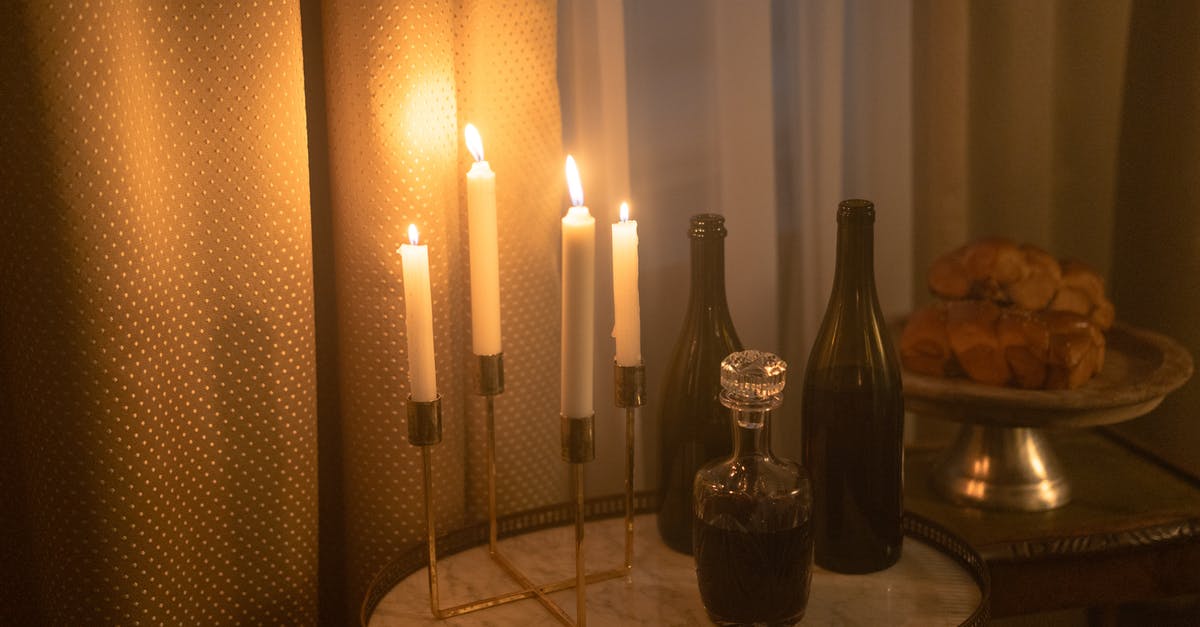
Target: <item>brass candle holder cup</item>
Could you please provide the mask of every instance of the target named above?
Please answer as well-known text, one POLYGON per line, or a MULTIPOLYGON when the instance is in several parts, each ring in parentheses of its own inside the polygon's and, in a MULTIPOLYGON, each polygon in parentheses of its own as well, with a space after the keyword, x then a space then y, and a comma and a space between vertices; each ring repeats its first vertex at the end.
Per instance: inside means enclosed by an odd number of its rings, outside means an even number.
POLYGON ((407 410, 409 443, 422 449, 423 473, 423 491, 427 530, 430 607, 433 616, 443 619, 533 597, 564 625, 586 626, 586 588, 588 584, 626 576, 632 568, 633 519, 634 423, 636 408, 644 403, 645 378, 643 366, 614 366, 616 406, 626 408, 625 545, 625 558, 621 567, 590 573, 586 571, 584 553, 585 514, 584 465, 595 458, 594 415, 581 417, 560 416, 562 459, 569 464, 575 515, 575 576, 547 584, 536 585, 502 553, 498 545, 496 494, 495 435, 495 397, 504 392, 503 355, 479 355, 479 374, 477 392, 486 398, 486 456, 489 536, 488 549, 490 558, 520 587, 514 591, 445 608, 441 607, 438 594, 435 510, 435 487, 432 478, 432 449, 442 440, 442 419, 441 396, 430 402, 408 401, 407 410), (576 615, 574 620, 548 594, 571 588, 576 589, 576 615))

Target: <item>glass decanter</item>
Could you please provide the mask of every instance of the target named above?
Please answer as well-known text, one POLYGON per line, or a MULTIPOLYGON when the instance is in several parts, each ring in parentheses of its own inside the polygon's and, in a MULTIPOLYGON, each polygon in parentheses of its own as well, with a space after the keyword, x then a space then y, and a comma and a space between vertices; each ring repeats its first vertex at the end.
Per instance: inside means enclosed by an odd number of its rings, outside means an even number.
POLYGON ((700 593, 709 617, 719 625, 751 624, 788 625, 798 622, 804 615, 809 594, 813 559, 811 486, 804 468, 795 462, 774 456, 770 447, 769 430, 772 411, 781 405, 787 364, 774 354, 750 350, 733 353, 720 364, 721 402, 731 410, 734 439, 733 456, 707 464, 696 473, 693 489, 693 548, 700 593))

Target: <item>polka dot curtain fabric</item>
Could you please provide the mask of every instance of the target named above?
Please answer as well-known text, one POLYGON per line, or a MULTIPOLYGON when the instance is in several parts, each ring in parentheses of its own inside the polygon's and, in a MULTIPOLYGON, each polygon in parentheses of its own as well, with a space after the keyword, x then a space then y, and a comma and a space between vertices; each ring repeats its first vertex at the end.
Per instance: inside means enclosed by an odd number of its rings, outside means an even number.
POLYGON ((562 501, 567 493, 557 445, 558 221, 562 211, 560 123, 555 75, 555 2, 326 2, 321 5, 322 42, 303 41, 296 0, 16 2, 0 13, 0 362, 0 618, 0 624, 312 624, 318 620, 318 586, 343 586, 350 618, 378 569, 423 537, 419 452, 405 441, 404 401, 408 388, 399 246, 415 222, 430 250, 439 388, 445 400, 446 439, 435 451, 440 521, 445 529, 475 522, 484 515, 483 403, 472 394, 475 362, 470 350, 463 126, 478 125, 498 182, 502 308, 507 390, 497 401, 502 512, 562 501), (303 55, 323 50, 332 202, 339 347, 342 498, 346 581, 318 582, 317 402, 312 243, 303 55))
POLYGON ((371 579, 390 559, 424 538, 420 451, 407 443, 404 417, 407 382, 400 258, 396 251, 414 222, 429 246, 439 387, 444 407, 444 441, 433 452, 440 528, 446 530, 480 520, 486 515, 484 403, 473 392, 478 365, 471 352, 465 176, 471 161, 462 136, 467 122, 477 125, 497 181, 502 321, 506 390, 496 401, 499 508, 510 511, 562 501, 568 496, 558 441, 558 239, 564 189, 555 57, 555 2, 458 2, 326 3, 323 18, 337 283, 344 452, 348 599, 361 600, 371 579))
MULTIPOLYGON (((22 3, 5 22, 4 105, 2 254, 4 456, 12 455, 5 509, 28 549, 12 578, 35 599, 39 618, 53 624, 235 624, 271 617, 292 624, 315 617, 316 461, 308 177, 299 14, 292 2, 264 0, 238 3, 118 2, 22 3)), ((6 607, 29 605, 27 599, 10 599, 6 607)))

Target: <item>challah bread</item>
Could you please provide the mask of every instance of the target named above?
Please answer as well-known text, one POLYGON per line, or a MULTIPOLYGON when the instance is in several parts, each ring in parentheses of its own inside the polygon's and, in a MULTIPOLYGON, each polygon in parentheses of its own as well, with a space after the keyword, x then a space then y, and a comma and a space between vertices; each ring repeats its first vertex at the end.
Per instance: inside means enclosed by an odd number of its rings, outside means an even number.
POLYGON ((936 303, 912 313, 900 337, 900 357, 906 369, 923 374, 947 377, 962 373, 977 382, 993 385, 1008 385, 1029 389, 1065 389, 1079 387, 1092 377, 1104 365, 1105 339, 1098 327, 1087 318, 1073 312, 1048 310, 1032 312, 1014 307, 1002 308, 988 300, 971 299, 936 303))
POLYGON ((1029 244, 1019 245, 1006 238, 985 238, 963 246, 940 257, 932 263, 927 276, 928 285, 932 293, 946 300, 985 299, 1003 306, 1013 305, 1029 311, 1048 309, 1074 312, 1089 318, 1103 330, 1110 328, 1115 318, 1113 304, 1105 297, 1103 280, 1093 269, 1078 261, 1059 261, 1043 249, 1029 244))
POLYGON ((901 336, 900 353, 906 369, 939 377, 963 374, 980 383, 1035 389, 1066 389, 1081 386, 1103 367, 1105 348, 1104 331, 1113 326, 1115 309, 1104 293, 1104 281, 1096 271, 1080 261, 1060 260, 1041 248, 997 237, 977 240, 939 257, 931 264, 927 276, 929 289, 944 300, 917 311, 910 317, 901 336))

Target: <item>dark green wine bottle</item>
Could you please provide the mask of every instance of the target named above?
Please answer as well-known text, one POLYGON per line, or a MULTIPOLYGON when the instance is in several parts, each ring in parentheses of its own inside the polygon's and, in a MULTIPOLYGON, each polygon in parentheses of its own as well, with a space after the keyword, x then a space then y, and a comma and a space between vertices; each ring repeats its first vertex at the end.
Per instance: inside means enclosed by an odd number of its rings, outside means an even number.
POLYGON ((885 569, 900 558, 902 538, 902 434, 904 414, 900 370, 876 294, 873 263, 874 204, 864 200, 846 200, 839 204, 835 277, 829 304, 809 357, 802 394, 802 459, 813 481, 814 561, 823 568, 842 573, 866 573, 885 569))
POLYGON ((671 549, 688 554, 692 554, 693 482, 697 470, 712 459, 729 455, 733 449, 729 410, 719 401, 721 361, 728 355, 742 349, 731 319, 725 294, 724 269, 725 218, 715 213, 692 216, 688 233, 691 243, 691 284, 689 301, 682 330, 675 346, 663 386, 659 419, 659 488, 662 500, 657 519, 660 536, 671 549))

